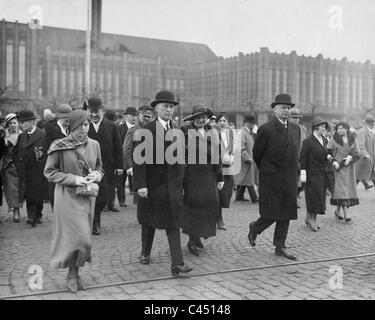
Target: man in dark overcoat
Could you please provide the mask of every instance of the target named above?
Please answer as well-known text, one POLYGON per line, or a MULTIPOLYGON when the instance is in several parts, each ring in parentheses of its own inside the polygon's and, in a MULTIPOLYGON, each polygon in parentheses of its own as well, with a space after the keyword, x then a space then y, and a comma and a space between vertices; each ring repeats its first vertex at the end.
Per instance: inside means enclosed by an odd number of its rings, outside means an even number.
MULTIPOLYGON (((45 149, 47 152, 50 146, 55 140, 64 138, 69 135, 69 118, 71 111, 72 113, 72 108, 67 104, 61 104, 56 111, 56 118, 52 121, 47 123, 44 128, 46 134, 45 143, 45 149)), ((51 182, 48 182, 48 186, 49 198, 51 205, 53 211, 54 199, 54 194, 55 184, 51 182)))
POLYGON ((276 221, 273 243, 276 247, 275 254, 293 260, 297 258, 286 251, 285 245, 290 221, 297 219, 297 194, 298 154, 300 143, 300 130, 298 126, 288 120, 290 110, 295 104, 291 102, 291 97, 287 94, 279 94, 271 105, 275 114, 274 118, 261 126, 258 131, 253 150, 253 157, 259 169, 259 206, 260 218, 249 225, 250 230, 248 236, 251 245, 255 246, 256 236, 261 233, 276 221))
POLYGON ((15 149, 15 155, 16 163, 19 179, 19 200, 21 204, 26 198, 26 204, 28 219, 27 224, 34 227, 38 224, 42 223, 42 219, 43 202, 48 199, 48 183, 44 175, 44 167, 46 155, 45 144, 45 134, 44 130, 38 128, 36 125, 38 117, 31 111, 27 110, 22 110, 19 114, 18 120, 23 131, 18 137, 17 143, 15 149))
POLYGON ((101 99, 95 98, 90 98, 88 101, 88 110, 91 115, 91 121, 88 135, 90 138, 98 141, 100 146, 103 166, 105 173, 99 185, 99 193, 96 199, 93 228, 93 235, 100 235, 101 220, 100 219, 101 213, 109 200, 113 198, 113 188, 110 188, 114 183, 116 176, 122 175, 123 171, 123 161, 121 140, 118 127, 115 123, 103 118, 103 107, 101 99))
POLYGON ((193 270, 184 264, 181 247, 180 232, 178 222, 183 210, 183 182, 185 165, 180 163, 171 164, 165 156, 165 152, 172 143, 165 138, 175 126, 172 122, 172 118, 175 106, 178 104, 173 93, 169 91, 161 91, 157 93, 155 100, 150 105, 155 108, 157 115, 156 119, 145 125, 143 129, 139 129, 135 132, 134 137, 135 141, 141 139, 143 134, 145 140, 136 144, 133 154, 133 183, 134 189, 140 197, 137 206, 137 217, 139 222, 142 226, 142 251, 141 262, 145 264, 150 263, 150 256, 155 229, 165 229, 168 239, 171 256, 171 271, 173 276, 192 271, 193 270), (141 144, 145 146, 144 153, 152 153, 150 161, 146 162, 141 159, 141 155, 140 148, 141 144))

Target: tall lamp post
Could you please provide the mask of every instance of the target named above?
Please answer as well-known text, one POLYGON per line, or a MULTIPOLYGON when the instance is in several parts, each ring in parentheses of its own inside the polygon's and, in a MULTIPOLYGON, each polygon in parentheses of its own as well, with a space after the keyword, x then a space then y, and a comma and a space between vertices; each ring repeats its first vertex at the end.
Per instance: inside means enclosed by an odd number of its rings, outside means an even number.
POLYGON ((92 6, 92 0, 87 0, 87 26, 86 35, 85 66, 85 86, 86 96, 90 98, 91 86, 90 78, 91 76, 91 22, 92 12, 91 14, 92 6))

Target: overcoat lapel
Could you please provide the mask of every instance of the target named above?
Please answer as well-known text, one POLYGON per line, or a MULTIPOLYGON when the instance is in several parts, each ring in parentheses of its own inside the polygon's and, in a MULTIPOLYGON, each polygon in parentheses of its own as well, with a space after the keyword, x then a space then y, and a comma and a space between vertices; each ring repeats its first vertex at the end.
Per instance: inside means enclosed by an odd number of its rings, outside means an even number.
MULTIPOLYGON (((42 131, 38 128, 36 128, 35 132, 30 136, 29 140, 27 140, 27 136, 26 136, 25 135, 26 140, 25 147, 26 148, 37 141, 43 136, 42 131)), ((26 134, 27 135, 27 132, 26 134)))

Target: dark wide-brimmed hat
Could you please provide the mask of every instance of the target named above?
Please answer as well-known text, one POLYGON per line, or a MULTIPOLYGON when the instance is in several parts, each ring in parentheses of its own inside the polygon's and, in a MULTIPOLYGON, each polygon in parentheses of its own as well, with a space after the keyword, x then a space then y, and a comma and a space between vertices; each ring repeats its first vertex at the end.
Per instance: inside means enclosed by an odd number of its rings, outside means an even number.
POLYGON ((138 109, 139 112, 144 113, 151 113, 153 112, 153 108, 149 105, 142 105, 144 106, 140 106, 138 109))
POLYGON ((124 113, 124 115, 128 114, 136 116, 137 114, 138 116, 138 110, 134 107, 127 107, 124 113))
POLYGON ((367 115, 365 119, 365 123, 375 123, 375 118, 371 115, 367 115))
POLYGON ((72 109, 70 105, 66 104, 61 104, 56 110, 56 119, 60 119, 69 118, 72 111, 72 109))
POLYGON ((346 128, 349 132, 350 128, 349 124, 345 121, 339 121, 335 126, 335 130, 337 133, 337 129, 339 126, 343 126, 343 128, 346 128))
POLYGON ((18 116, 19 122, 22 122, 32 120, 38 119, 37 115, 35 115, 33 111, 29 110, 23 110, 21 111, 20 111, 18 116))
POLYGON ((96 111, 103 108, 104 107, 100 98, 90 98, 88 99, 87 108, 95 111, 96 111))
POLYGON ((299 109, 295 108, 294 108, 290 111, 289 118, 302 118, 302 115, 301 117, 299 109))
POLYGON ((313 120, 311 126, 313 131, 315 127, 317 127, 324 124, 327 129, 328 127, 328 122, 324 120, 321 118, 317 118, 313 120))
POLYGON ((207 115, 207 118, 211 118, 213 116, 213 112, 205 105, 203 104, 200 104, 193 106, 193 110, 192 115, 189 116, 183 119, 183 121, 189 121, 193 120, 198 117, 202 115, 207 115))
POLYGON ((271 106, 273 108, 277 105, 281 104, 286 105, 288 105, 294 108, 295 104, 291 102, 291 96, 289 94, 281 93, 283 94, 278 94, 275 98, 275 102, 272 103, 271 106))
POLYGON ((250 115, 248 115, 244 117, 243 123, 247 123, 256 124, 256 120, 254 116, 250 115))
POLYGON ((168 91, 161 91, 157 93, 154 101, 152 101, 150 105, 153 107, 154 107, 159 103, 170 103, 174 105, 178 105, 179 103, 178 101, 177 103, 175 96, 172 92, 168 91))

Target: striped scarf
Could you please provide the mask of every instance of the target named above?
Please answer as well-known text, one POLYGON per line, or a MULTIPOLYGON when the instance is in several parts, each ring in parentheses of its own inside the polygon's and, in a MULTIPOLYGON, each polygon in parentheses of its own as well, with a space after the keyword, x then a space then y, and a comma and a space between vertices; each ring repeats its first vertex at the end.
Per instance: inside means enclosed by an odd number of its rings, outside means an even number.
POLYGON ((84 140, 85 141, 80 141, 75 138, 71 133, 70 135, 64 138, 56 140, 52 143, 47 153, 47 155, 51 154, 52 152, 64 150, 70 150, 77 149, 82 146, 86 146, 88 142, 88 137, 86 136, 84 140))

